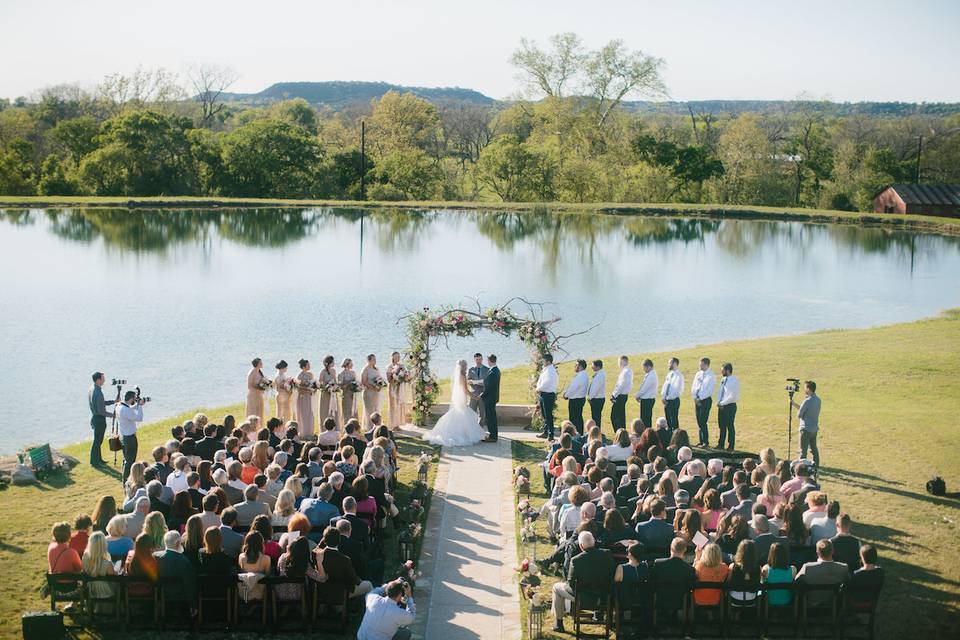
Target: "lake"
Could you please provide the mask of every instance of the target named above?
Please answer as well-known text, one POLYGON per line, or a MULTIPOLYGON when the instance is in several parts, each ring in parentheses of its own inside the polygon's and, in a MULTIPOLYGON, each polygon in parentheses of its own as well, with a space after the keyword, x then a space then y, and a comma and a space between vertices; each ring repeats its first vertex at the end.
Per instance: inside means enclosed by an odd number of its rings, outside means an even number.
MULTIPOLYGON (((516 295, 545 304, 545 316, 561 316, 559 334, 598 327, 565 343, 570 357, 636 353, 730 339, 795 333, 833 327, 860 327, 917 319, 960 304, 960 240, 868 228, 761 221, 714 220, 488 211, 305 209, 126 210, 112 209, 0 210, 0 300, 0 347, 10 380, 0 388, 0 405, 9 408, 0 426, 0 453, 9 453, 29 442, 69 443, 90 437, 86 395, 94 369, 139 385, 155 400, 146 409, 147 421, 203 406, 218 406, 243 401, 250 359, 262 355, 272 378, 275 360, 308 357, 316 367, 326 354, 358 360, 373 351, 384 364, 390 351, 405 347, 405 327, 396 320, 408 310, 451 303, 497 305, 516 295)), ((494 350, 506 367, 527 361, 519 341, 483 335, 438 345, 433 366, 445 378, 456 358, 494 350)))

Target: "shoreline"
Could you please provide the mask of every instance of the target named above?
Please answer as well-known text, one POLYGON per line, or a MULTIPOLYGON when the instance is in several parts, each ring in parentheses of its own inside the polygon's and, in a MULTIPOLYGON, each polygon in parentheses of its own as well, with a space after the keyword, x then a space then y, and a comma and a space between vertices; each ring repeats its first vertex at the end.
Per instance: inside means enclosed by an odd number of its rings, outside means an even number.
POLYGON ((889 214, 781 207, 738 205, 665 203, 541 203, 450 201, 356 201, 333 200, 197 197, 188 196, 154 197, 0 196, 0 208, 139 208, 198 209, 256 207, 284 208, 319 207, 342 207, 362 209, 441 209, 471 211, 524 211, 546 213, 591 213, 624 216, 682 217, 720 219, 762 220, 846 225, 952 236, 960 236, 960 219, 933 216, 889 214))

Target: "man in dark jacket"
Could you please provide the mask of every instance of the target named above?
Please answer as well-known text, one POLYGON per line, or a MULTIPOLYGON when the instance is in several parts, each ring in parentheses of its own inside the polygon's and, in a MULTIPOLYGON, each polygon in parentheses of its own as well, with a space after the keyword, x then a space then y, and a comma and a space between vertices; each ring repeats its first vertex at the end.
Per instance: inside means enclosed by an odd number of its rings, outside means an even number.
POLYGON ((696 571, 683 559, 686 551, 686 541, 682 538, 676 537, 670 544, 670 557, 657 559, 652 566, 651 577, 654 583, 658 612, 667 619, 683 608, 685 595, 696 580, 696 571), (656 582, 662 582, 663 586, 658 586, 656 582))
POLYGON ((214 453, 218 450, 223 448, 223 443, 216 438, 217 430, 217 425, 209 423, 203 429, 204 437, 197 441, 195 448, 195 454, 204 460, 213 461, 214 457, 214 453))
POLYGON ((342 603, 344 597, 357 597, 362 596, 372 590, 372 584, 367 581, 361 581, 349 556, 339 549, 342 537, 336 527, 326 527, 318 550, 322 549, 322 565, 328 581, 316 584, 323 603, 337 605, 342 603))
POLYGON ((158 579, 165 582, 161 587, 166 601, 186 604, 192 612, 196 607, 196 572, 191 562, 183 553, 180 535, 176 530, 167 532, 164 536, 164 550, 154 554, 157 560, 157 571, 158 579))
POLYGON ((556 623, 553 630, 558 633, 564 633, 563 619, 567 603, 575 600, 575 590, 594 593, 605 593, 612 589, 616 563, 609 552, 596 548, 594 536, 588 531, 582 531, 578 536, 577 543, 583 551, 572 559, 567 575, 567 581, 554 583, 552 605, 556 623))
POLYGON ((664 550, 669 547, 675 536, 675 532, 672 524, 666 521, 666 506, 664 502, 658 499, 651 504, 651 518, 645 522, 637 525, 636 529, 639 539, 647 549, 664 550))

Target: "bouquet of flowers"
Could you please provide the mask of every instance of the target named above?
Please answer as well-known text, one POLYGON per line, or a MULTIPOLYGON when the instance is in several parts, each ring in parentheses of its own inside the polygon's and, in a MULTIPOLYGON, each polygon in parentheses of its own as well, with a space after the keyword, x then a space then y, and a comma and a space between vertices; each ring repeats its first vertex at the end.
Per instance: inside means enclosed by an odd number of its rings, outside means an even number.
POLYGON ((398 575, 397 577, 410 583, 411 587, 415 586, 416 580, 422 576, 421 572, 415 569, 415 566, 412 560, 409 560, 402 564, 401 564, 397 571, 398 575))
POLYGON ((274 383, 270 380, 265 378, 261 378, 261 380, 256 385, 259 390, 264 391, 271 387, 274 383))
POLYGON ((359 381, 354 381, 349 383, 350 388, 354 393, 358 393, 362 392, 363 388, 359 381))
POLYGON ((297 379, 296 383, 299 391, 304 392, 311 393, 318 388, 316 381, 311 381, 307 382, 299 379, 297 379))
POLYGON ((418 472, 425 471, 428 469, 432 461, 432 455, 426 452, 422 452, 418 459, 417 464, 418 472))
POLYGON ((332 381, 327 383, 323 384, 323 390, 328 393, 333 394, 339 393, 341 391, 341 387, 336 381, 332 381))
POLYGON ((375 385, 381 389, 385 388, 389 385, 388 384, 385 378, 381 377, 377 377, 374 382, 375 385))
POLYGON ((393 375, 394 379, 399 383, 409 383, 413 381, 414 377, 411 371, 401 365, 396 370, 393 375))
POLYGON ((278 390, 286 392, 292 392, 297 381, 293 378, 287 378, 279 383, 278 390))

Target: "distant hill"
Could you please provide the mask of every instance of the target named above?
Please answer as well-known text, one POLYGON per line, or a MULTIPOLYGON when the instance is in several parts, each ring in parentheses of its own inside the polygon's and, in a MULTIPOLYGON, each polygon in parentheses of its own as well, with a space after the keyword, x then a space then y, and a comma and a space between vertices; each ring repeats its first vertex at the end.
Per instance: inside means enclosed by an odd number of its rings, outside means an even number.
POLYGON ((826 115, 837 116, 864 115, 878 117, 901 117, 917 115, 942 116, 960 112, 960 103, 860 102, 827 102, 791 100, 787 101, 765 100, 704 100, 683 102, 675 101, 658 102, 644 101, 624 101, 623 106, 629 110, 644 113, 659 113, 685 115, 689 113, 688 106, 696 113, 726 114, 755 113, 790 113, 809 108, 821 111, 826 115))
POLYGON ((339 109, 351 104, 368 103, 392 90, 404 93, 411 93, 435 103, 452 102, 463 102, 487 106, 491 105, 495 102, 492 98, 471 89, 456 87, 417 87, 397 85, 384 82, 343 81, 326 81, 322 82, 290 82, 276 83, 258 93, 249 94, 233 93, 225 93, 223 99, 251 104, 262 104, 294 98, 302 98, 315 105, 339 109))

